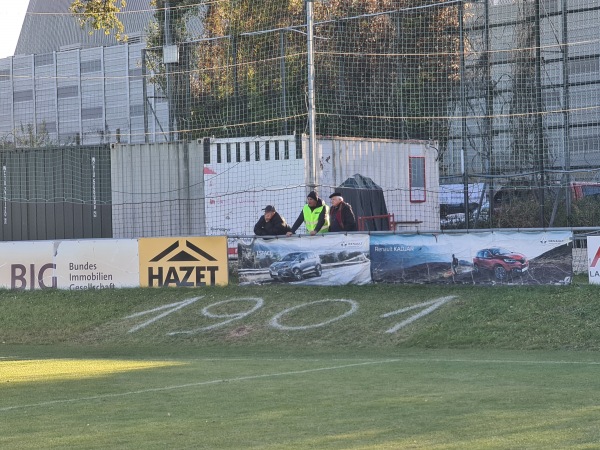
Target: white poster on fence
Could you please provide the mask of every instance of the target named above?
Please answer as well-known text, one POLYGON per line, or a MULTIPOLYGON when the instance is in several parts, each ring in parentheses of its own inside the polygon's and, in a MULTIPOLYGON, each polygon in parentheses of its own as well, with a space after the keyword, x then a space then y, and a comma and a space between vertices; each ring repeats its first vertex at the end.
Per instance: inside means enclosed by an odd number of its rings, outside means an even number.
POLYGON ((58 288, 72 290, 89 290, 134 287, 140 287, 138 245, 137 239, 122 239, 118 240, 100 240, 56 241, 55 272, 58 288))
POLYGON ((54 269, 55 267, 53 259, 54 251, 54 241, 25 241, 23 242, 10 242, 0 243, 0 284, 1 288, 21 290, 29 290, 56 287, 56 279, 54 276, 54 269))
POLYGON ((328 234, 299 238, 295 237, 274 239, 255 238, 250 245, 240 244, 238 255, 240 284, 287 283, 301 285, 325 285, 366 284, 371 282, 369 254, 369 236, 360 234, 348 235, 332 233, 328 234))
POLYGON ((600 236, 588 236, 587 239, 588 264, 589 282, 591 284, 600 284, 600 236))

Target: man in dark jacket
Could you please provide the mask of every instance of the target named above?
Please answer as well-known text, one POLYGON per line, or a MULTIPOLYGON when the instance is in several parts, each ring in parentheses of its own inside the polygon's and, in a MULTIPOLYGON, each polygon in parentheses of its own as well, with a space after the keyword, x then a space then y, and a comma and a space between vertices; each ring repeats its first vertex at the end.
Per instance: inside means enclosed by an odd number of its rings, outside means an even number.
POLYGON ((329 196, 332 206, 330 209, 330 225, 329 232, 342 232, 357 231, 356 219, 353 211, 351 205, 345 202, 340 192, 336 192, 329 196))
POLYGON ((275 207, 271 205, 267 205, 264 209, 264 215, 261 216, 254 228, 254 234, 258 236, 269 236, 284 235, 291 230, 290 226, 286 222, 284 218, 278 213, 276 211, 275 207))

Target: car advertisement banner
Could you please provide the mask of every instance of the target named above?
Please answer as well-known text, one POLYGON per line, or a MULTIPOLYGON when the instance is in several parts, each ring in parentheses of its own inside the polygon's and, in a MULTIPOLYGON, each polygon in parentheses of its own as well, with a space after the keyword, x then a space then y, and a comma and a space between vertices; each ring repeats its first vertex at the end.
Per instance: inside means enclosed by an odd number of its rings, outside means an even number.
POLYGON ((540 285, 545 284, 570 284, 572 277, 572 233, 565 231, 550 232, 473 232, 466 234, 373 235, 370 242, 370 253, 373 281, 395 283, 431 283, 504 284, 540 285))
POLYGON ((297 238, 295 237, 275 239, 255 238, 250 245, 239 243, 238 255, 240 284, 288 283, 302 285, 326 285, 367 284, 371 282, 369 254, 369 236, 360 234, 345 235, 332 233, 331 234, 297 238))

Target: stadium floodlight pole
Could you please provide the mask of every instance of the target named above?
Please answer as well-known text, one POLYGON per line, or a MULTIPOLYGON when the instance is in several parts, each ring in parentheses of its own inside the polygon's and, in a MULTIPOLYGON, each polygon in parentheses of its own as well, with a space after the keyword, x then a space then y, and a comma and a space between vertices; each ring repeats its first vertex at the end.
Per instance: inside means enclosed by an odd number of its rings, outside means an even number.
POLYGON ((315 74, 314 65, 314 55, 313 40, 314 34, 313 25, 314 27, 313 16, 313 0, 306 0, 307 32, 307 61, 308 71, 307 75, 308 97, 308 127, 309 131, 308 142, 308 160, 309 172, 308 183, 311 191, 316 188, 316 166, 315 162, 316 154, 316 134, 315 129, 316 121, 315 104, 314 81, 315 74))

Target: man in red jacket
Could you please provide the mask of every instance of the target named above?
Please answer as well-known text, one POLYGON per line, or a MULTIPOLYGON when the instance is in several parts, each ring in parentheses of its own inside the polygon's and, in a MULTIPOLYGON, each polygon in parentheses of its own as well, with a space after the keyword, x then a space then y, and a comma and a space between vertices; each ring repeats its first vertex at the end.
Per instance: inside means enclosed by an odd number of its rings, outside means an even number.
POLYGON ((332 206, 329 213, 330 215, 330 225, 329 232, 342 232, 357 231, 357 226, 355 216, 353 211, 351 205, 345 202, 341 193, 336 192, 329 196, 332 206))

